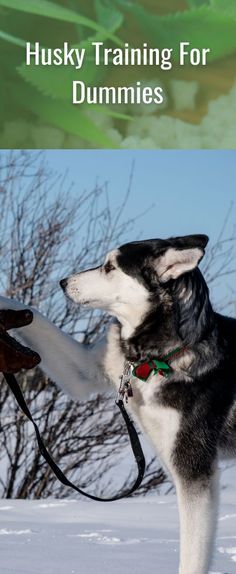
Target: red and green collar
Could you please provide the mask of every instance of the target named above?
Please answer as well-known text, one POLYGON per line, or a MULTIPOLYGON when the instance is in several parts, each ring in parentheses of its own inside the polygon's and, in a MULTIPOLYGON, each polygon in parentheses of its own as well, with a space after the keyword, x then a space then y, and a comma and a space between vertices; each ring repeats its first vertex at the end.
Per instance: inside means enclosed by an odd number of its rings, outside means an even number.
POLYGON ((150 361, 146 362, 136 363, 132 371, 132 375, 142 380, 143 381, 147 381, 149 377, 153 374, 160 374, 161 376, 168 377, 172 370, 171 365, 170 367, 169 362, 173 360, 178 356, 186 351, 188 347, 178 347, 171 351, 159 360, 155 359, 151 359, 150 361))

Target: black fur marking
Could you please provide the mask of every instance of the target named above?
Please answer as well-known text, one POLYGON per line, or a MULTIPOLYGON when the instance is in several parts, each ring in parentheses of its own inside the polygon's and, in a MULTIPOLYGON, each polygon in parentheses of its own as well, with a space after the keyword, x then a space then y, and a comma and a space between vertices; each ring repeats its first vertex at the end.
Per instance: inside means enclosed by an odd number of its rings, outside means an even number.
POLYGON ((181 422, 172 456, 175 467, 184 480, 191 482, 201 480, 204 485, 212 474, 216 463, 217 453, 220 448, 225 451, 236 450, 236 320, 219 315, 213 311, 209 298, 208 288, 199 268, 184 274, 176 280, 172 280, 165 284, 160 284, 152 262, 169 248, 182 249, 197 247, 204 248, 208 240, 206 236, 191 236, 183 238, 173 238, 166 240, 152 240, 127 244, 121 247, 117 258, 118 264, 124 272, 134 277, 143 284, 149 292, 150 310, 140 325, 129 339, 119 341, 127 359, 132 362, 161 357, 171 348, 181 345, 187 345, 191 351, 192 359, 188 366, 184 368, 182 381, 180 374, 173 371, 169 379, 160 386, 154 398, 159 404, 176 409, 181 415, 181 422))
POLYGON ((178 332, 182 340, 186 342, 189 345, 206 338, 212 331, 214 327, 214 316, 211 304, 209 298, 209 291, 204 279, 199 269, 195 269, 194 271, 187 273, 176 280, 172 282, 171 290, 173 295, 174 307, 174 313, 176 313, 178 317, 178 332))
POLYGON ((223 428, 233 401, 236 395, 235 379, 230 381, 230 375, 225 364, 223 364, 204 376, 194 379, 193 383, 183 382, 171 382, 162 387, 158 400, 162 405, 175 408, 182 414, 180 430, 177 435, 173 456, 173 461, 180 475, 186 480, 196 480, 200 477, 209 478, 212 473, 218 449, 222 440, 223 428))

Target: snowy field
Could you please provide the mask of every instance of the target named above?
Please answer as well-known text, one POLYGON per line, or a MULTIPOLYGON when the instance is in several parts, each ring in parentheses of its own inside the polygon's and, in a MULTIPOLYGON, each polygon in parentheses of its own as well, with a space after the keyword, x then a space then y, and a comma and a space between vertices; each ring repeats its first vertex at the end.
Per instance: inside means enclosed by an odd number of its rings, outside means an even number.
MULTIPOLYGON (((0 574, 134 574, 178 574, 178 515, 175 495, 161 496, 153 495, 145 498, 135 498, 112 503, 98 503, 90 501, 58 500, 25 501, 21 500, 1 500, 0 505, 0 574)), ((215 574, 236 574, 236 487, 236 468, 230 472, 230 478, 225 479, 222 491, 217 542, 211 572, 215 574)))

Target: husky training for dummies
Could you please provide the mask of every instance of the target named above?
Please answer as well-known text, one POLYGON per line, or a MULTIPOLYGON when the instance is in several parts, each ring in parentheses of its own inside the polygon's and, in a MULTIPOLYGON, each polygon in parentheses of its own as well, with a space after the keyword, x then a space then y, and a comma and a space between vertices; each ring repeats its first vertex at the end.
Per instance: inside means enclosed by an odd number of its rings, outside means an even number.
MULTIPOLYGON (((218 463, 221 458, 236 456, 236 320, 214 312, 209 297, 209 291, 198 265, 203 256, 208 239, 204 234, 166 239, 156 239, 128 243, 110 252, 100 266, 73 275, 60 282, 66 295, 76 303, 102 309, 115 317, 104 340, 93 346, 84 346, 60 330, 34 309, 34 323, 17 331, 23 341, 41 356, 43 368, 49 376, 75 398, 83 398, 91 392, 102 392, 112 383, 118 390, 120 378, 128 364, 132 370, 131 380, 133 393, 127 407, 154 446, 158 455, 173 479, 177 493, 180 519, 180 559, 179 574, 208 574, 217 520, 218 498, 218 463), (157 368, 160 361, 164 368, 157 368)), ((23 305, 13 300, 0 298, 0 308, 22 309, 23 305)))

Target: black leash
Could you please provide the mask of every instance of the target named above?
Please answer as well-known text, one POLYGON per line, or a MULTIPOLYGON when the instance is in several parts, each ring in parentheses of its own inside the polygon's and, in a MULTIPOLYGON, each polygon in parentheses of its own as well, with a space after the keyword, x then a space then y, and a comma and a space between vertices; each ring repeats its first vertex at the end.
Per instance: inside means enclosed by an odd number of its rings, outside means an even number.
POLYGON ((40 452, 58 479, 61 483, 72 488, 79 493, 92 500, 106 502, 114 501, 128 496, 134 492, 141 484, 145 470, 145 459, 137 432, 132 421, 129 416, 126 410, 122 399, 117 400, 116 403, 120 410, 125 422, 129 436, 132 449, 138 469, 138 476, 132 487, 117 495, 109 498, 101 498, 87 493, 72 483, 64 474, 49 453, 42 440, 39 429, 30 412, 18 383, 14 375, 9 373, 3 373, 7 383, 15 397, 18 404, 25 415, 33 423, 40 452))

